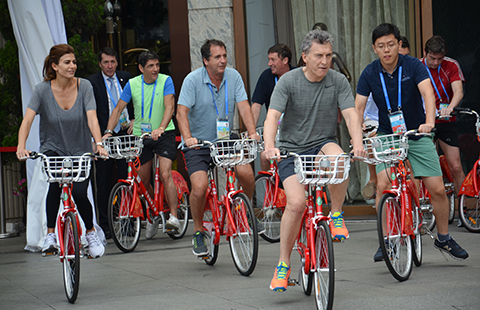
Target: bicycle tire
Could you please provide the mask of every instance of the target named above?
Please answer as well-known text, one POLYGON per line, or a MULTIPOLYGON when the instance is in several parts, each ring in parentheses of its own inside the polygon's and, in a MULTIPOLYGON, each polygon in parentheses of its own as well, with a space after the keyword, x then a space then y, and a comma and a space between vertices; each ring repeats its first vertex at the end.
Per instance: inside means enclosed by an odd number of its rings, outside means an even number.
POLYGON ((180 228, 176 234, 168 234, 170 238, 174 239, 174 240, 178 239, 183 238, 186 232, 188 227, 189 217, 189 196, 186 192, 182 194, 181 199, 178 200, 177 217, 180 223, 180 228))
POLYGON ((208 252, 208 258, 204 259, 206 264, 212 266, 216 263, 218 256, 219 244, 214 244, 214 240, 216 235, 215 229, 206 229, 206 227, 214 227, 213 218, 211 210, 207 209, 204 213, 204 221, 203 219, 204 227, 205 241, 207 246, 208 252))
POLYGON ((278 207, 274 205, 276 197, 273 197, 275 190, 275 184, 270 175, 260 174, 255 177, 255 189, 252 202, 254 211, 257 218, 265 227, 265 232, 260 235, 263 239, 272 243, 280 242, 280 224, 284 209, 283 207, 278 207))
POLYGON ((334 296, 335 278, 334 255, 333 243, 329 226, 327 222, 322 219, 317 225, 315 240, 316 268, 314 275, 315 296, 317 309, 326 310, 330 310, 333 308, 334 296))
POLYGON ((480 201, 478 197, 472 197, 462 194, 459 198, 459 216, 461 221, 463 225, 468 231, 477 233, 480 232, 480 201))
POLYGON ((65 218, 63 233, 64 252, 63 263, 63 270, 64 286, 67 299, 70 303, 74 303, 76 300, 78 295, 80 279, 80 251, 78 231, 76 216, 73 212, 68 212, 65 218))
POLYGON ((139 217, 133 217, 133 214, 130 214, 130 206, 133 199, 134 199, 132 187, 128 184, 119 181, 112 189, 110 194, 108 207, 109 221, 109 225, 113 240, 116 245, 122 252, 127 253, 133 251, 139 242, 141 229, 141 221, 139 217))
POLYGON ((449 203, 449 214, 448 223, 450 224, 453 222, 455 213, 455 196, 454 192, 450 192, 452 193, 447 194, 447 196, 449 203))
POLYGON ((235 265, 239 273, 244 276, 248 276, 255 270, 258 254, 258 236, 255 216, 252 205, 246 194, 239 192, 232 197, 231 209, 232 217, 235 223, 229 223, 229 225, 233 224, 236 230, 237 234, 229 237, 230 251, 235 265))
MULTIPOLYGON (((312 257, 308 254, 304 253, 303 247, 299 253, 301 257, 299 276, 300 283, 304 292, 308 296, 312 295, 311 294, 313 283, 313 272, 310 271, 310 266, 306 266, 308 273, 305 272, 305 265, 308 259, 310 263, 310 257, 312 257), (307 259, 306 255, 310 256, 307 259)), ((297 242, 297 246, 299 246, 298 242, 306 247, 308 243, 307 242, 307 233, 305 220, 303 220, 299 238, 297 242)))
POLYGON ((423 257, 422 242, 421 226, 422 222, 422 215, 419 209, 415 203, 412 198, 412 209, 413 211, 412 218, 414 222, 414 238, 412 241, 413 262, 417 267, 421 266, 423 257))
POLYGON ((411 241, 411 237, 401 234, 401 206, 396 195, 389 193, 383 195, 380 201, 377 224, 378 237, 386 265, 391 274, 399 281, 404 281, 408 279, 411 273, 413 257, 411 241))

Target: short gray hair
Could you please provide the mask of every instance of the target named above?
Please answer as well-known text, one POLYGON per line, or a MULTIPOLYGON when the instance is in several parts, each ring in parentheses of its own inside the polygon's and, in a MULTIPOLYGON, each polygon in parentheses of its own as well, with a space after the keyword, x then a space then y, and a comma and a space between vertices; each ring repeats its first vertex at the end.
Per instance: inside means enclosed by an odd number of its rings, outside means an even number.
POLYGON ((312 30, 307 33, 303 40, 301 44, 301 48, 302 52, 306 55, 308 55, 311 49, 313 42, 320 44, 324 44, 329 43, 333 45, 333 39, 332 35, 328 32, 323 30, 321 30, 315 29, 317 30, 312 30))

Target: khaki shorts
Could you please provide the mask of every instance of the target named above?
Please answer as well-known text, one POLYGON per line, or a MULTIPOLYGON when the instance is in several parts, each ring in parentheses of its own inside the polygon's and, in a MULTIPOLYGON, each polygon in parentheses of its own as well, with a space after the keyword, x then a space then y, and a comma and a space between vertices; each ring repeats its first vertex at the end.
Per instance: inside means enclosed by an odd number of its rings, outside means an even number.
MULTIPOLYGON (((425 177, 442 176, 442 173, 437 152, 431 136, 425 136, 417 140, 408 140, 409 146, 408 155, 407 157, 410 162, 412 167, 412 171, 415 178, 425 177)), ((376 166, 376 170, 377 174, 389 167, 384 164, 380 164, 376 166)), ((383 135, 380 132, 378 135, 379 136, 383 135)))

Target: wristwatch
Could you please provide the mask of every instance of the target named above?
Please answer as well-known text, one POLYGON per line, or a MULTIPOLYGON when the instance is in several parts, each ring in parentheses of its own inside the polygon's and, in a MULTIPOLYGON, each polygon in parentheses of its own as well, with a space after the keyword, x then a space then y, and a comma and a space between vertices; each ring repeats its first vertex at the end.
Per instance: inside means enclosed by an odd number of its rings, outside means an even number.
POLYGON ((104 134, 109 134, 113 135, 114 133, 112 130, 108 129, 107 128, 104 132, 104 134))

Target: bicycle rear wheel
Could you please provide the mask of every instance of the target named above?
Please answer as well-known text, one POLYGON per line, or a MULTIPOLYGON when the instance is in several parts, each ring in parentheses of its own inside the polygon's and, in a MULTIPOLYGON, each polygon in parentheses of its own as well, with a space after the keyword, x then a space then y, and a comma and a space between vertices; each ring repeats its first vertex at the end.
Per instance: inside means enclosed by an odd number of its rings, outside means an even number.
POLYGON ((333 240, 332 242, 331 234, 328 223, 322 220, 318 223, 316 232, 315 243, 316 265, 316 269, 314 273, 315 296, 317 309, 328 310, 333 309, 334 293, 334 281, 335 277, 333 240))
POLYGON ((408 279, 411 273, 412 267, 412 252, 411 237, 404 234, 401 229, 401 206, 397 196, 393 194, 384 194, 381 199, 379 205, 377 227, 380 244, 386 264, 391 274, 399 281, 404 281, 408 279))
POLYGON ((219 248, 219 244, 214 244, 214 240, 216 235, 212 212, 210 209, 206 209, 204 213, 203 228, 204 226, 205 241, 207 246, 208 252, 208 258, 203 259, 207 265, 213 265, 217 262, 219 248))
POLYGON ((187 193, 183 193, 182 198, 178 201, 177 216, 178 219, 180 223, 180 228, 176 234, 168 234, 173 240, 182 238, 185 234, 188 227, 189 211, 189 196, 187 193))
POLYGON ((305 253, 305 246, 306 248, 308 243, 307 240, 307 232, 306 227, 305 220, 303 220, 299 238, 297 241, 297 247, 300 247, 299 252, 301 258, 299 274, 299 278, 303 290, 306 295, 311 295, 312 288, 313 282, 313 274, 310 270, 310 262, 311 256, 309 253, 305 253), (307 264, 307 260, 309 266, 305 266, 307 264), (305 268, 306 267, 306 271, 305 268))
POLYGON ((255 189, 252 203, 255 214, 259 221, 262 222, 265 228, 265 233, 261 234, 261 237, 267 241, 272 243, 280 241, 280 224, 284 209, 283 207, 275 206, 276 197, 274 197, 275 191, 275 184, 271 176, 263 174, 255 176, 255 189))
POLYGON ((421 229, 422 219, 422 215, 419 209, 415 203, 412 198, 412 208, 413 212, 412 217, 414 225, 414 234, 415 238, 412 241, 413 261, 416 266, 419 267, 422 263, 423 252, 422 251, 422 238, 421 229))
POLYGON ((234 195, 231 204, 231 212, 234 223, 227 223, 234 226, 236 230, 236 235, 230 236, 229 239, 231 254, 236 267, 240 274, 246 276, 250 275, 255 270, 258 253, 258 236, 255 217, 252 206, 249 199, 245 194, 240 192, 234 195))
POLYGON ((73 212, 69 212, 65 217, 63 233, 64 252, 63 261, 63 271, 64 285, 66 296, 69 302, 73 303, 76 301, 79 289, 80 275, 80 259, 79 240, 77 223, 75 214, 73 212))
POLYGON ((131 214, 130 209, 131 204, 134 198, 132 189, 130 185, 123 183, 117 183, 113 188, 110 194, 109 201, 109 225, 113 240, 118 248, 125 253, 133 251, 137 245, 140 237, 141 225, 140 227, 141 222, 139 217, 135 218, 133 214, 131 214))
POLYGON ((459 213, 460 219, 463 225, 468 231, 477 233, 480 232, 480 201, 478 197, 470 197, 463 194, 459 196, 459 213))

